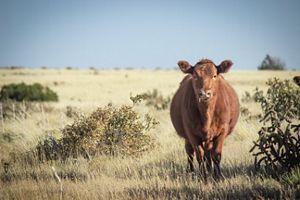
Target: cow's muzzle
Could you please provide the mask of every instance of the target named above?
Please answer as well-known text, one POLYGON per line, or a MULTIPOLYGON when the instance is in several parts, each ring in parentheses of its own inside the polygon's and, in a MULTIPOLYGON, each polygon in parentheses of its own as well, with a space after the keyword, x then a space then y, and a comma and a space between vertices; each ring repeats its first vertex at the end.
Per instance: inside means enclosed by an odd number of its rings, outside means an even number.
POLYGON ((204 101, 205 102, 209 100, 213 95, 212 91, 210 90, 208 90, 204 91, 206 90, 201 90, 199 96, 199 102, 203 102, 204 101))

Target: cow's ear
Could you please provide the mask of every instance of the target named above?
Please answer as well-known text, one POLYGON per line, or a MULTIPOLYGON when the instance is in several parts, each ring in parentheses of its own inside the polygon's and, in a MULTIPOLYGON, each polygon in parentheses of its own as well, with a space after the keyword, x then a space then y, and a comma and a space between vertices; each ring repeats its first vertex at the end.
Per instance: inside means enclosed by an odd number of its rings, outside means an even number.
POLYGON ((179 67, 183 73, 193 73, 194 68, 193 66, 188 63, 190 62, 183 60, 179 60, 181 61, 177 61, 179 62, 177 63, 179 67))
POLYGON ((299 86, 300 86, 300 76, 295 76, 293 79, 295 83, 299 86))
POLYGON ((217 66, 217 70, 218 74, 220 73, 224 73, 228 72, 231 67, 233 64, 231 60, 226 60, 222 61, 220 65, 217 66))

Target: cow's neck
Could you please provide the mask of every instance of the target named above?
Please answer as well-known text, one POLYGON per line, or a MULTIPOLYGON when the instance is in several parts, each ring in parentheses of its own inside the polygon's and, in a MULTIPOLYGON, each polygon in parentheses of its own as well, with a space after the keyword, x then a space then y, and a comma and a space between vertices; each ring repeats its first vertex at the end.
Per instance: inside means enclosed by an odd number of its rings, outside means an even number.
POLYGON ((215 96, 208 102, 199 102, 198 105, 199 114, 201 119, 202 127, 203 131, 208 131, 211 125, 212 121, 212 117, 215 109, 216 101, 217 97, 215 96))

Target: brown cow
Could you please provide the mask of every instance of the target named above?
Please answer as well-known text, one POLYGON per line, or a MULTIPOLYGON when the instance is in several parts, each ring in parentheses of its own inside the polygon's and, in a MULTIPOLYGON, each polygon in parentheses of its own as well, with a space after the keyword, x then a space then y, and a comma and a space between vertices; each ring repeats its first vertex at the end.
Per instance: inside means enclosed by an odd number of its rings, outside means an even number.
POLYGON ((300 76, 295 76, 293 79, 295 83, 299 86, 300 86, 300 76))
POLYGON ((216 178, 223 178, 220 168, 221 154, 224 140, 233 130, 237 122, 239 115, 239 102, 237 94, 221 74, 228 72, 233 63, 229 60, 223 61, 220 65, 216 66, 211 60, 203 59, 194 66, 190 65, 187 61, 179 61, 178 64, 182 72, 188 74, 182 81, 178 90, 175 94, 172 100, 170 113, 172 122, 179 136, 185 138, 185 149, 188 156, 188 170, 194 171, 193 162, 194 152, 196 156, 199 165, 200 172, 206 181, 206 170, 210 171, 214 168, 214 174, 216 178))

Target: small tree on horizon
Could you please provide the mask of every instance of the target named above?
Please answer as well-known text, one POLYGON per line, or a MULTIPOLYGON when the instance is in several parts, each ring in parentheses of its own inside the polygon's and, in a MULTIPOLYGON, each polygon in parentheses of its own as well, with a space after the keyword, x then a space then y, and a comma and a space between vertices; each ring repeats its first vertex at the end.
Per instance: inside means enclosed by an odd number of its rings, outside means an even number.
POLYGON ((267 54, 265 58, 262 62, 260 66, 258 66, 258 70, 285 70, 285 64, 281 59, 277 57, 273 57, 268 54, 267 54))

